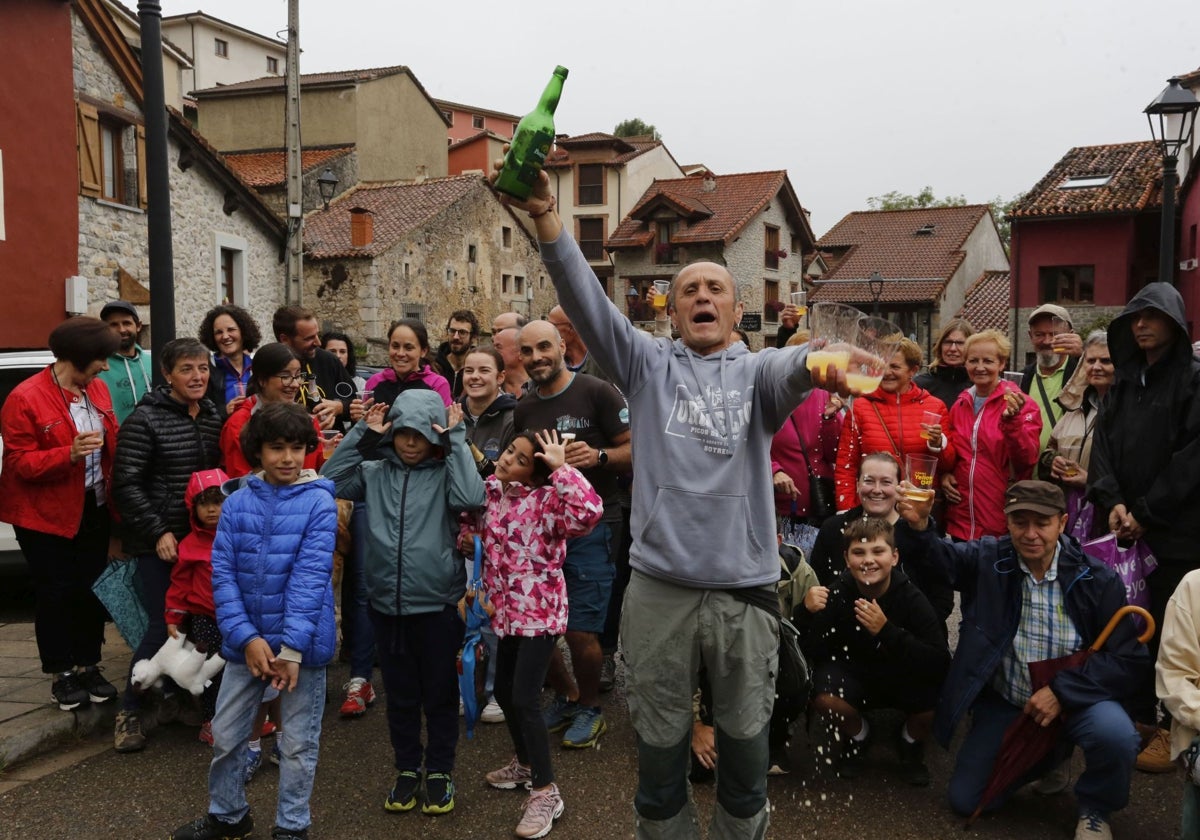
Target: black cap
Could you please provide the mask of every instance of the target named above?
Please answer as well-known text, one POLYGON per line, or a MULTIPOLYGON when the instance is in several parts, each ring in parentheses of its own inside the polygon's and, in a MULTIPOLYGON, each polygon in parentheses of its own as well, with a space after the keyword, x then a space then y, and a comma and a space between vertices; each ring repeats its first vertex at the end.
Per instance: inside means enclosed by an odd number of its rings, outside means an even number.
POLYGON ((124 300, 117 300, 106 303, 102 309, 99 316, 101 320, 106 320, 108 316, 117 312, 124 312, 129 314, 139 323, 141 323, 139 314, 134 304, 124 300))
POLYGON ((1057 485, 1049 482, 1036 480, 1025 480, 1014 483, 1006 492, 1004 511, 1006 515, 1019 511, 1030 511, 1045 515, 1060 515, 1066 512, 1066 502, 1062 489, 1057 485))

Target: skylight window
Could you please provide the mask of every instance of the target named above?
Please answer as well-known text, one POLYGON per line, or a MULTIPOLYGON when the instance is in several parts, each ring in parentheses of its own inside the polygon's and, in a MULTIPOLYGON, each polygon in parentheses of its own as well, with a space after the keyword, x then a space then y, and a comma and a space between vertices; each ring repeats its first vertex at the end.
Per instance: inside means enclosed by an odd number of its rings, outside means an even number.
POLYGON ((1106 186, 1112 179, 1112 174, 1104 174, 1102 175, 1093 175, 1068 177, 1059 185, 1058 189, 1082 189, 1106 186))

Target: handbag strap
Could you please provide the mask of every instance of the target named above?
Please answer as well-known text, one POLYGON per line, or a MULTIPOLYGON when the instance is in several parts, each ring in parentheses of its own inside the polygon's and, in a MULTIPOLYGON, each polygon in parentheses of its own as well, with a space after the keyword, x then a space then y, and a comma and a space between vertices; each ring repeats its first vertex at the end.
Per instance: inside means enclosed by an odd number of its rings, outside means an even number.
MULTIPOLYGON (((799 426, 793 413, 788 417, 795 430, 799 445, 799 450, 805 461, 806 469, 810 478, 816 475, 812 467, 811 459, 805 448, 805 442, 799 426)), ((819 425, 818 427, 817 447, 820 449, 822 445, 821 430, 819 425)))
POLYGON ((890 432, 876 402, 871 402, 871 405, 874 410, 887 437, 892 447, 896 453, 897 462, 903 464, 903 454, 901 450, 897 445, 890 432))
POLYGON ((1056 424, 1059 419, 1054 410, 1054 404, 1049 398, 1043 384, 1041 375, 1035 368, 1033 375, 1042 399, 1042 404, 1045 408, 1050 419, 1052 428, 1056 424))

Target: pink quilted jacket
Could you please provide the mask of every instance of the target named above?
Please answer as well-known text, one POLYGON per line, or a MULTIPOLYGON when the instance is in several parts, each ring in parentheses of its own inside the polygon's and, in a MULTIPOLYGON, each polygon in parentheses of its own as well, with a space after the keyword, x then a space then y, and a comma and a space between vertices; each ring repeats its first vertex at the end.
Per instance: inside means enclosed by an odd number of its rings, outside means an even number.
POLYGON ((550 484, 532 488, 515 482, 505 486, 492 475, 485 480, 486 508, 481 512, 462 514, 462 534, 481 533, 484 548, 483 583, 485 594, 495 609, 491 626, 499 637, 564 634, 567 620, 567 594, 562 568, 565 559, 567 539, 589 533, 603 516, 603 501, 583 475, 574 468, 564 464, 552 472, 550 484))

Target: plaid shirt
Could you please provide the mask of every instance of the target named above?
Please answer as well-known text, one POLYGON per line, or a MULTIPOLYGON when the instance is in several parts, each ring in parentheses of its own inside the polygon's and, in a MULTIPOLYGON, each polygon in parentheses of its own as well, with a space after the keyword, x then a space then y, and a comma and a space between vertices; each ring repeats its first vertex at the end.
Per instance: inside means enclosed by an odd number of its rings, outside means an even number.
POLYGON ((1036 580, 1023 560, 1018 562, 1024 575, 1019 625, 1008 651, 1004 655, 993 677, 993 688, 1012 704, 1023 708, 1032 694, 1032 684, 1027 665, 1031 662, 1067 656, 1083 647, 1083 640, 1065 610, 1062 590, 1057 584, 1060 545, 1056 550, 1050 567, 1041 581, 1036 580))

